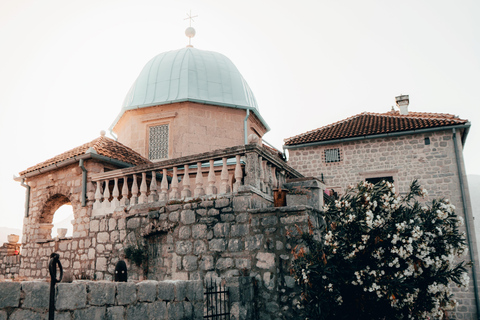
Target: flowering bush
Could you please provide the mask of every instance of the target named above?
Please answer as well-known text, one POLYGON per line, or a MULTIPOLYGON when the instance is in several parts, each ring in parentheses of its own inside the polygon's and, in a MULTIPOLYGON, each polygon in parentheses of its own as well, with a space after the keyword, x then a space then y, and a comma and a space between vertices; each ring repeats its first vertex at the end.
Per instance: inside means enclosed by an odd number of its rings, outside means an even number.
POLYGON ((467 251, 465 237, 458 228, 464 221, 453 212, 455 208, 447 199, 433 200, 429 205, 422 205, 415 199, 419 196, 425 196, 426 192, 415 180, 411 185, 409 193, 403 197, 396 195, 393 185, 388 182, 381 182, 375 185, 365 182, 350 190, 338 200, 332 201, 324 208, 326 225, 322 240, 315 237, 311 229, 309 233, 302 233, 301 243, 293 249, 294 260, 291 272, 302 289, 302 299, 297 306, 311 319, 428 319, 430 315, 439 318, 446 317, 446 311, 456 305, 449 290, 449 283, 453 282, 459 286, 466 286, 469 280, 464 262, 456 262, 455 257, 460 257, 467 251))

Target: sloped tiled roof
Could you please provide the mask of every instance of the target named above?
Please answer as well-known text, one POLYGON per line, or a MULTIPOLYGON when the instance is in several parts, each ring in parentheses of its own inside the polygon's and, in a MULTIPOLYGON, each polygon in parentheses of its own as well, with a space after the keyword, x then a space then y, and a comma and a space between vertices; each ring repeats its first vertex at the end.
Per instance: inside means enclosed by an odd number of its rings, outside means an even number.
POLYGON ((99 155, 107 157, 134 165, 146 164, 151 162, 132 149, 114 140, 101 135, 99 138, 63 153, 20 172, 21 175, 56 164, 61 162, 85 154, 91 147, 99 155))
POLYGON ((286 146, 290 146, 316 142, 320 142, 339 139, 390 133, 431 128, 466 124, 468 120, 461 119, 451 114, 430 113, 416 112, 410 112, 406 115, 402 115, 397 111, 391 111, 384 113, 375 113, 365 112, 340 121, 284 140, 286 146))

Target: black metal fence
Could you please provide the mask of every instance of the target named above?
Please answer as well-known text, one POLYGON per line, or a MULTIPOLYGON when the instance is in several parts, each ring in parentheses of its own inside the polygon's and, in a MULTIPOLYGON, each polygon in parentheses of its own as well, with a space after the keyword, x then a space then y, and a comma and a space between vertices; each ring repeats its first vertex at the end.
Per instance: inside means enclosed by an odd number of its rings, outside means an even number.
POLYGON ((212 279, 206 281, 206 286, 204 307, 205 305, 204 314, 204 319, 223 320, 230 320, 230 316, 229 297, 228 288, 212 279))

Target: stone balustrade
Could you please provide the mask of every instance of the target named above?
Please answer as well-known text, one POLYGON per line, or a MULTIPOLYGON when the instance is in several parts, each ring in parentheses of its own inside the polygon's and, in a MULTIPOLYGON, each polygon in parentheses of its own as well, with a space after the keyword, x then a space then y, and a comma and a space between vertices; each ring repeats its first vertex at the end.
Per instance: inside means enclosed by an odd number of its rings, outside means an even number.
POLYGON ((244 190, 253 190, 267 197, 272 197, 274 189, 283 186, 287 178, 297 178, 302 176, 271 151, 255 144, 249 144, 205 153, 168 160, 161 161, 150 164, 95 174, 91 175, 91 181, 94 185, 94 192, 89 192, 89 201, 93 202, 93 216, 112 213, 118 208, 134 205, 162 201, 167 202, 192 198, 210 197, 219 194, 223 195, 244 190))

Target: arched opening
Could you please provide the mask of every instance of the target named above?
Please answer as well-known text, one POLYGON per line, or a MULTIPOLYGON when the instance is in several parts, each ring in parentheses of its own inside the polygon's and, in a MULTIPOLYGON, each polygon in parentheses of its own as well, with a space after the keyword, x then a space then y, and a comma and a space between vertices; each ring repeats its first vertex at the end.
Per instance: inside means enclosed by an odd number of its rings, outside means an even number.
POLYGON ((58 237, 60 238, 67 237, 71 237, 73 234, 73 226, 71 221, 74 219, 73 208, 70 204, 65 204, 56 210, 53 216, 53 220, 52 222, 53 226, 52 231, 52 238, 58 237), (64 229, 66 229, 66 233, 65 231, 64 229), (63 232, 62 231, 63 228, 63 232))
MULTIPOLYGON (((39 220, 38 240, 50 240, 57 236, 57 228, 63 228, 67 227, 67 232, 73 233, 73 228, 71 221, 73 218, 73 210, 69 198, 61 194, 55 194, 49 198, 46 202, 39 220)), ((66 236, 61 235, 61 237, 65 237, 66 236)))

